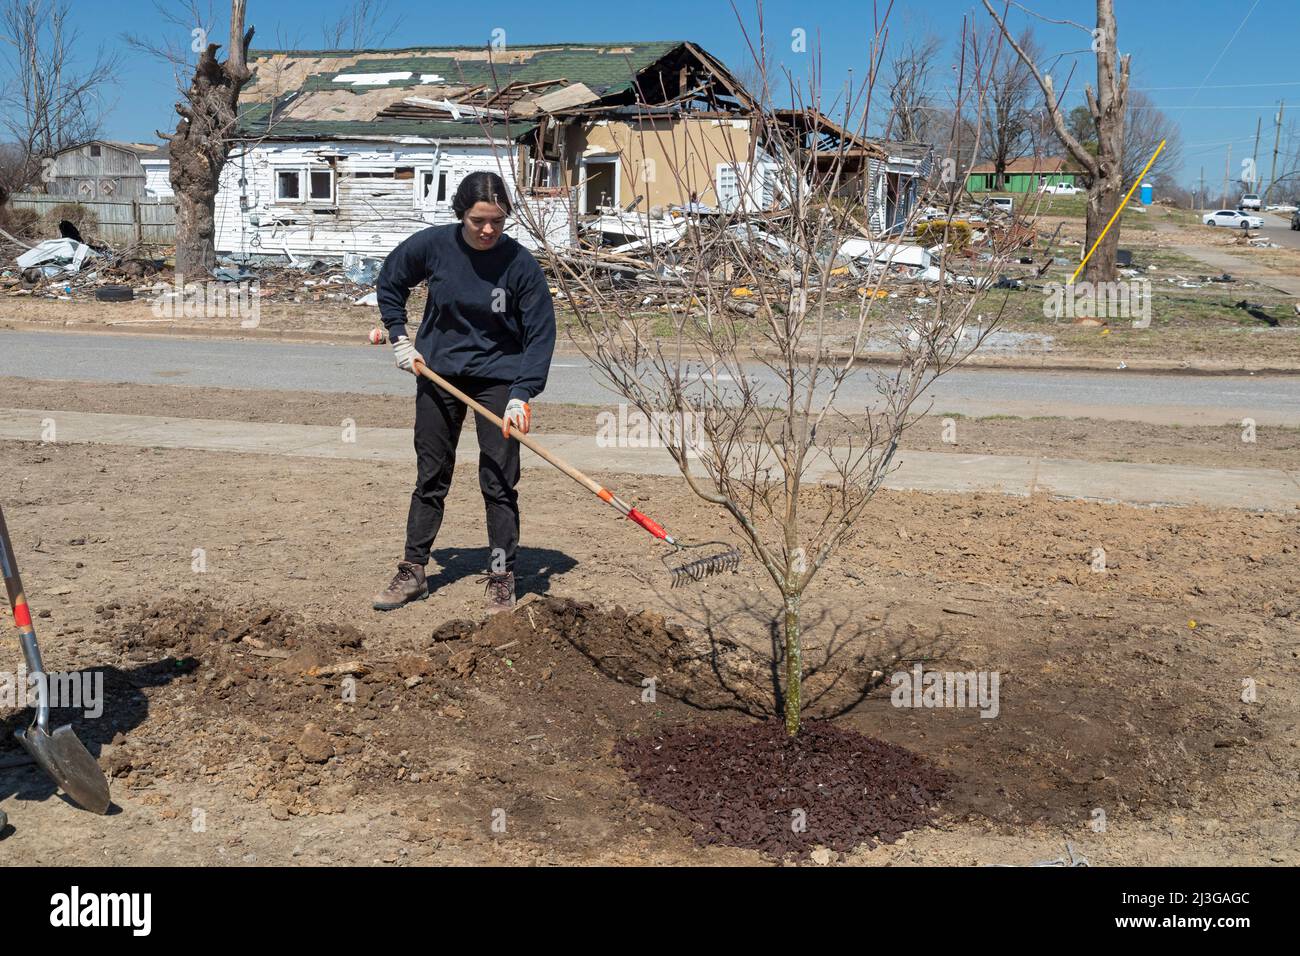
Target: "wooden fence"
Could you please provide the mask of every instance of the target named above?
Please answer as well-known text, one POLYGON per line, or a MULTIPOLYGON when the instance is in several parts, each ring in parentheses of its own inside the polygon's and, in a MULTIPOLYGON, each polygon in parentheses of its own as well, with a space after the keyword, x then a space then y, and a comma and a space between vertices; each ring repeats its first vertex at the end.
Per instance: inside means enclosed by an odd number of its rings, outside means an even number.
MULTIPOLYGON (((86 238, 95 237, 112 246, 121 248, 133 245, 170 245, 175 243, 175 203, 171 200, 105 200, 95 199, 77 203, 93 212, 99 223, 86 238)), ((7 205, 15 209, 30 209, 45 218, 56 206, 77 201, 70 197, 35 194, 12 194, 7 205)))

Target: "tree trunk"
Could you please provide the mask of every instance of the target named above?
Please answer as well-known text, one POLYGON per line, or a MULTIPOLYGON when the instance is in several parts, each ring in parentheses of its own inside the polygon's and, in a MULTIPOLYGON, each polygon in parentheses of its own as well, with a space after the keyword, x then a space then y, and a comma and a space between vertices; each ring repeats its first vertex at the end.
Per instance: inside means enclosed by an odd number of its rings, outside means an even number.
POLYGON ((175 258, 177 275, 185 277, 184 281, 204 281, 216 266, 214 206, 215 194, 206 190, 188 192, 176 192, 176 243, 175 258))
MULTIPOLYGON (((1090 250, 1110 221, 1123 198, 1123 184, 1118 178, 1110 177, 1105 180, 1097 182, 1089 193, 1087 204, 1084 255, 1090 250)), ((1085 271, 1085 278, 1092 283, 1115 281, 1117 274, 1117 250, 1120 238, 1118 221, 1107 233, 1105 237, 1089 258, 1085 271)))
POLYGON ((220 44, 208 43, 200 56, 184 100, 175 107, 180 117, 175 133, 169 137, 170 180, 176 199, 176 273, 198 282, 207 277, 215 266, 214 202, 230 146, 238 136, 238 100, 243 87, 251 77, 246 56, 255 30, 244 30, 246 0, 231 0, 230 54, 223 63, 216 59, 220 44))
POLYGON ((785 705, 784 709, 785 725, 788 735, 794 737, 800 729, 802 702, 801 692, 802 668, 800 618, 800 595, 786 594, 784 600, 784 627, 786 670, 785 705))

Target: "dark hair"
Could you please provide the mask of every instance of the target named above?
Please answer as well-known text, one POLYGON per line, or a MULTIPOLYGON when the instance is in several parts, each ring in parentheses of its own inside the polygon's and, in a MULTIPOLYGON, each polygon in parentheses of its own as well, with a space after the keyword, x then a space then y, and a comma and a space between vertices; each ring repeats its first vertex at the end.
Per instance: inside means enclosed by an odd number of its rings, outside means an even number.
POLYGON ((461 181, 453 199, 452 208, 458 220, 463 220, 465 213, 480 201, 498 205, 508 214, 512 211, 512 207, 506 187, 500 176, 493 172, 479 171, 470 174, 461 181))

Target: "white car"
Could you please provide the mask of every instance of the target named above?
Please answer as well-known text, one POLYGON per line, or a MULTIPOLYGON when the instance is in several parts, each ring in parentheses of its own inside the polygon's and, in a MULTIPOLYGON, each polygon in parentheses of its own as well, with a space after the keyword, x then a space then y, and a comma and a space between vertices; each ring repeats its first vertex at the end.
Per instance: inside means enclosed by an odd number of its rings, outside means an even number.
POLYGON ((1247 229, 1260 229, 1263 225, 1262 217, 1246 215, 1235 210, 1222 209, 1203 216, 1203 223, 1208 226, 1226 226, 1247 229))
POLYGON ((1085 192, 1083 188, 1067 183, 1058 183, 1056 184, 1046 184, 1039 189, 1040 193, 1055 195, 1073 195, 1085 192))
POLYGON ((1240 198, 1238 210, 1250 210, 1259 211, 1261 208, 1261 200, 1259 194, 1247 193, 1240 198))

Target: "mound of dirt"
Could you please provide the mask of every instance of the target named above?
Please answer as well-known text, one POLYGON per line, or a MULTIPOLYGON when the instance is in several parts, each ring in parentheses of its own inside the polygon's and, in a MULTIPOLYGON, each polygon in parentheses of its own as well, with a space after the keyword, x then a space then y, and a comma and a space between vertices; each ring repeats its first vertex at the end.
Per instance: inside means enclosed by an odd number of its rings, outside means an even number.
POLYGON ((779 721, 704 728, 683 727, 619 743, 617 751, 646 798, 676 810, 691 821, 693 837, 702 845, 717 844, 756 849, 778 858, 791 854, 803 856, 819 845, 845 853, 863 844, 895 843, 905 832, 925 826, 934 819, 937 803, 950 786, 950 776, 907 750, 822 721, 807 723, 796 738, 790 739, 779 721))

